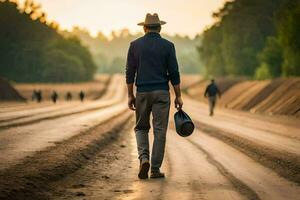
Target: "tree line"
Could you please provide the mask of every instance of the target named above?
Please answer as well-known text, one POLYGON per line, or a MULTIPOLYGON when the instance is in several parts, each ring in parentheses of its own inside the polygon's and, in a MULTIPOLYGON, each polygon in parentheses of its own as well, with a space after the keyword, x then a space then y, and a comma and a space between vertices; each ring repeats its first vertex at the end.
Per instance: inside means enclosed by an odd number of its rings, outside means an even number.
POLYGON ((237 76, 245 76, 260 79, 265 79, 283 76, 300 76, 300 0, 234 0, 225 3, 223 7, 217 12, 212 15, 216 21, 211 27, 204 31, 202 43, 198 50, 205 69, 206 76, 226 76, 230 75, 237 76))
POLYGON ((75 37, 65 37, 58 33, 58 24, 54 22, 49 22, 46 15, 41 9, 40 5, 31 0, 26 0, 22 5, 14 1, 2 0, 0 3, 0 25, 1 29, 0 34, 0 75, 14 81, 21 82, 69 82, 86 81, 92 79, 93 75, 96 70, 96 66, 88 49, 82 45, 80 41, 75 37))
MULTIPOLYGON (((98 34, 96 37, 92 37, 88 31, 75 26, 71 32, 63 31, 61 33, 69 37, 70 36, 75 36, 79 38, 85 46, 89 47, 92 54, 95 62, 98 68, 98 73, 124 73, 126 61, 127 52, 129 47, 130 42, 144 35, 140 32, 135 34, 131 33, 128 29, 124 29, 119 31, 112 31, 109 37, 100 32, 98 34)), ((180 65, 180 69, 182 73, 190 73, 197 74, 201 73, 202 68, 198 53, 196 48, 201 42, 201 36, 197 36, 194 38, 190 38, 186 36, 182 36, 178 35, 171 36, 166 34, 161 34, 166 38, 170 40, 175 43, 178 61, 180 65)))

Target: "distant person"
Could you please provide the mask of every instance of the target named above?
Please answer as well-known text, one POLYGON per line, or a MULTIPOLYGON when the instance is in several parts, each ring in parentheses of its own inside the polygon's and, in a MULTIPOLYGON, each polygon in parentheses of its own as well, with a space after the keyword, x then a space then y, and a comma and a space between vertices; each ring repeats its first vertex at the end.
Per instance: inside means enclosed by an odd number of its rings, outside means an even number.
POLYGON ((37 102, 40 103, 42 102, 42 91, 40 90, 39 89, 36 93, 37 102))
POLYGON ((147 14, 144 22, 137 24, 143 26, 145 35, 132 42, 129 46, 126 69, 126 80, 128 91, 128 105, 129 109, 134 110, 136 114, 136 121, 135 132, 138 150, 140 165, 138 176, 141 180, 148 178, 148 173, 150 166, 149 137, 148 133, 150 128, 150 118, 151 112, 153 117, 152 123, 153 125, 154 139, 151 157, 151 173, 150 178, 162 178, 166 176, 160 170, 163 161, 164 155, 169 116, 170 105, 169 82, 170 79, 176 95, 175 102, 175 107, 181 110, 183 103, 181 98, 180 83, 180 77, 174 44, 160 36, 161 26, 166 23, 159 20, 158 14, 147 14), (134 79, 137 90, 136 97, 135 96, 133 90, 134 79))
POLYGON ((67 92, 66 96, 66 100, 69 101, 71 101, 72 100, 72 96, 71 92, 67 92))
POLYGON ((83 102, 85 97, 85 95, 83 91, 82 90, 79 94, 80 101, 83 102))
POLYGON ((52 96, 51 94, 51 98, 54 104, 55 103, 56 103, 58 99, 58 95, 56 91, 53 91, 52 96))
POLYGON ((35 90, 33 90, 31 98, 33 102, 34 101, 37 99, 37 91, 35 90))
POLYGON ((221 94, 219 89, 215 83, 214 79, 211 79, 211 82, 207 87, 204 94, 205 97, 208 98, 209 104, 209 108, 210 116, 213 116, 214 114, 214 110, 216 103, 217 99, 217 95, 218 95, 220 99, 221 95, 221 94))

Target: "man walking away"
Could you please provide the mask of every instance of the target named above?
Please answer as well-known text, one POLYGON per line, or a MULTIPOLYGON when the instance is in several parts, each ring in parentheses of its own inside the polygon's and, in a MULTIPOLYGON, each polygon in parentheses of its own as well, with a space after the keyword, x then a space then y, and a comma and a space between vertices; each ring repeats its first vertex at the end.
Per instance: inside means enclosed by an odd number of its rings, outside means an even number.
POLYGON ((204 95, 207 99, 208 96, 209 106, 210 116, 213 116, 214 114, 214 108, 216 104, 217 97, 217 93, 220 99, 221 95, 221 94, 219 90, 219 89, 215 83, 214 79, 212 79, 210 84, 207 87, 205 91, 204 95))
POLYGON ((71 92, 67 92, 65 99, 68 101, 71 101, 72 100, 72 96, 71 92))
POLYGON ((80 91, 79 96, 81 102, 83 102, 85 97, 85 95, 83 91, 80 91))
POLYGON ((42 91, 40 90, 38 90, 36 94, 37 102, 40 103, 42 102, 42 91))
POLYGON ((54 104, 55 103, 56 104, 58 97, 58 95, 56 91, 52 91, 54 92, 52 93, 51 98, 54 104))
POLYGON ((131 42, 128 53, 126 69, 126 79, 128 90, 128 106, 131 110, 135 110, 136 116, 136 122, 135 131, 139 157, 140 161, 140 167, 138 175, 139 179, 144 179, 148 178, 148 172, 150 167, 149 158, 150 158, 148 133, 150 128, 150 114, 152 113, 153 118, 152 122, 154 135, 153 147, 151 157, 151 178, 163 178, 164 174, 160 170, 163 161, 168 123, 170 104, 170 98, 168 81, 171 81, 176 96, 175 101, 175 107, 180 110, 183 104, 181 97, 180 86, 180 78, 174 44, 161 37, 160 33, 162 25, 167 22, 160 21, 158 14, 147 14, 144 22, 137 24, 144 27, 145 36, 131 42), (136 97, 134 96, 133 87, 134 80, 137 87, 136 97))
POLYGON ((35 101, 37 98, 37 91, 35 90, 33 90, 32 97, 32 101, 35 101))

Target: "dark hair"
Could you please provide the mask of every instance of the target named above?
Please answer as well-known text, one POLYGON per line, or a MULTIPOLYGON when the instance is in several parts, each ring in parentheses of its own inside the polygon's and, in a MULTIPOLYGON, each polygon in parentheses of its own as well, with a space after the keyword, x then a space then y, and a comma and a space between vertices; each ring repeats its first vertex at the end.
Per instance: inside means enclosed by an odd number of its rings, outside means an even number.
POLYGON ((150 31, 160 31, 161 27, 161 25, 145 25, 145 28, 150 31))

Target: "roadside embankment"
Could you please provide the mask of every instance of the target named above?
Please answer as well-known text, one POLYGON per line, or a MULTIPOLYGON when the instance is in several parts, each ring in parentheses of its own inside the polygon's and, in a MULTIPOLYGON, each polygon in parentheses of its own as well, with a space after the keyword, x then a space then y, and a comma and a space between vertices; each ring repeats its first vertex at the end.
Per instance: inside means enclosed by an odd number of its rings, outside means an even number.
POLYGON ((25 101, 25 100, 18 92, 18 91, 13 88, 9 82, 4 79, 0 77, 0 101, 25 101))
MULTIPOLYGON (((248 111, 255 113, 263 113, 271 115, 280 115, 300 117, 300 78, 281 78, 273 80, 266 80, 262 81, 254 80, 248 80, 228 78, 229 79, 222 78, 215 81, 219 87, 223 97, 218 101, 218 106, 230 109, 248 111)), ((207 102, 204 96, 205 89, 209 81, 203 80, 185 90, 188 95, 193 98, 203 102, 207 102)))

